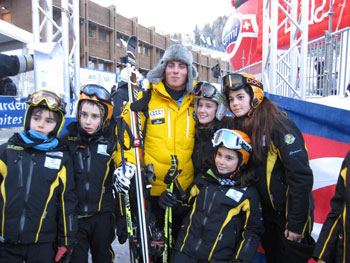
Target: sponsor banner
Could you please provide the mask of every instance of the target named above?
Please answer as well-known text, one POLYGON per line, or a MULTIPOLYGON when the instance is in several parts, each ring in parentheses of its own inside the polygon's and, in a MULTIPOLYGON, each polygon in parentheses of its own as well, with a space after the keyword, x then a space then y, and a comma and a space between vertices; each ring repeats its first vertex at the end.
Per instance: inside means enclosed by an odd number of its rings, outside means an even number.
MULTIPOLYGON (((7 128, 14 128, 23 127, 25 113, 28 106, 26 102, 26 98, 15 97, 11 96, 0 96, 0 129, 7 128)), ((73 111, 72 104, 73 106, 73 99, 71 102, 71 111, 73 111)), ((67 123, 67 119, 71 119, 66 117, 66 121, 67 123)))
POLYGON ((8 96, 0 96, 0 129, 3 128, 7 128, 22 127, 23 125, 25 112, 27 108, 26 99, 27 98, 23 98, 8 96))

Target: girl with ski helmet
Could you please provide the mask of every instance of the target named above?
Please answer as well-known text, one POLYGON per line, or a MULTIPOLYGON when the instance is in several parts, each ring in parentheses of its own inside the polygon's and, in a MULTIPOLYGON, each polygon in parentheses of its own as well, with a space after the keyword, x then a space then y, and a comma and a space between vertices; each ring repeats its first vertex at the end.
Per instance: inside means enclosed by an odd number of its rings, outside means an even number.
POLYGON ((268 263, 282 263, 286 262, 305 263, 311 257, 314 243, 310 235, 313 223, 313 199, 312 195, 313 175, 309 165, 309 161, 304 139, 299 129, 294 122, 278 109, 274 103, 264 96, 263 84, 252 75, 246 73, 240 74, 234 73, 223 76, 223 89, 234 117, 235 125, 247 133, 252 141, 253 152, 252 157, 255 164, 255 173, 258 180, 256 184, 261 200, 265 231, 262 237, 262 243, 268 263))
POLYGON ((74 181, 72 165, 69 154, 65 146, 61 144, 57 137, 61 131, 65 120, 65 104, 59 95, 49 90, 38 90, 27 97, 28 106, 24 120, 24 131, 15 134, 4 144, 0 146, 0 181, 1 189, 0 206, 2 210, 0 217, 1 225, 0 262, 67 262, 72 251, 72 246, 76 243, 77 221, 75 210, 75 204, 74 181))
POLYGON ((194 198, 192 209, 187 216, 184 221, 177 240, 171 262, 193 263, 222 262, 252 262, 259 243, 263 228, 260 208, 259 195, 253 184, 255 180, 253 171, 247 167, 251 152, 250 139, 247 134, 239 130, 232 130, 223 128, 216 131, 212 139, 215 154, 214 163, 206 173, 197 176, 190 191, 190 200, 194 198))
POLYGON ((195 100, 194 104, 196 124, 195 137, 195 144, 192 156, 192 159, 194 167, 194 172, 195 176, 201 171, 205 172, 207 168, 206 163, 207 159, 211 159, 213 155, 213 147, 211 142, 214 132, 220 128, 232 128, 232 117, 226 116, 227 108, 228 108, 227 101, 220 88, 216 87, 215 84, 203 81, 198 83, 195 87, 194 91, 195 95, 195 100))

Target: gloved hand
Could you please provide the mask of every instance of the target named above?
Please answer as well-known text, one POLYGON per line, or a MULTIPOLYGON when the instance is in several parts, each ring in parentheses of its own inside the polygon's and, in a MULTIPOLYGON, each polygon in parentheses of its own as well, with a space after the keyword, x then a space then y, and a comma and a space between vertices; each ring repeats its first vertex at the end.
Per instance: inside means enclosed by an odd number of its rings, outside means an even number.
POLYGON ((168 185, 174 181, 181 172, 181 169, 179 172, 178 167, 178 162, 177 155, 171 155, 171 166, 164 178, 164 183, 168 185))
POLYGON ((70 257, 72 253, 73 249, 68 246, 62 246, 58 247, 58 250, 55 258, 55 262, 62 263, 68 263, 70 259, 70 257))
POLYGON ((160 196, 158 200, 158 202, 159 206, 163 209, 166 209, 166 207, 174 207, 176 205, 177 201, 177 197, 175 193, 171 193, 167 191, 164 191, 160 196))
POLYGON ((124 244, 126 241, 128 237, 127 228, 126 217, 124 216, 117 216, 116 219, 117 234, 119 243, 122 244, 124 244))
POLYGON ((123 166, 118 167, 114 172, 115 178, 114 186, 117 192, 121 194, 125 194, 128 192, 130 185, 130 181, 134 175, 136 171, 136 167, 134 164, 130 163, 126 163, 125 166, 125 172, 123 172, 123 166))

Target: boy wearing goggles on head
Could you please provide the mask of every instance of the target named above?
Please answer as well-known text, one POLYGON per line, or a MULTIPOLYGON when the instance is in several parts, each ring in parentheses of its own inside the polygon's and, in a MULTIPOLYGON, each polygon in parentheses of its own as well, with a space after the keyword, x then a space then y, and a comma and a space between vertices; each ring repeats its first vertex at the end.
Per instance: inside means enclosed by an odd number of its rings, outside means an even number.
POLYGON ((0 231, 0 262, 68 262, 73 246, 76 242, 77 220, 75 212, 76 204, 74 190, 74 181, 72 165, 69 154, 65 146, 61 144, 57 138, 63 126, 65 119, 65 105, 61 98, 53 92, 45 90, 39 90, 28 96, 27 101, 28 105, 24 121, 24 131, 15 134, 4 144, 0 146, 0 181, 1 189, 0 204, 1 210, 0 219, 2 227, 0 231))
POLYGON ((256 181, 253 172, 247 167, 251 152, 250 139, 244 132, 238 130, 220 129, 214 135, 212 141, 214 147, 214 162, 206 173, 197 176, 190 191, 190 200, 193 204, 192 209, 183 222, 174 250, 171 262, 192 263, 204 263, 215 262, 219 263, 238 262, 251 263, 259 244, 260 236, 263 232, 263 225, 261 219, 260 205, 258 192, 252 184, 256 181))
POLYGON ((259 192, 262 205, 265 231, 262 237, 262 245, 265 251, 267 263, 305 263, 311 257, 314 245, 311 235, 313 220, 313 199, 312 194, 313 174, 309 164, 308 155, 303 137, 299 129, 294 122, 278 109, 274 103, 264 96, 262 83, 249 73, 239 74, 234 73, 223 76, 223 90, 229 102, 230 109, 234 115, 235 125, 246 132, 250 136, 254 150, 252 156, 256 168, 255 173, 258 180, 256 186, 259 192))
POLYGON ((93 262, 113 262, 114 258, 114 254, 111 245, 115 237, 114 231, 115 219, 115 201, 112 193, 116 159, 117 139, 115 135, 115 124, 112 118, 113 106, 111 100, 110 93, 102 86, 90 84, 83 87, 80 96, 77 106, 77 122, 73 122, 67 126, 68 134, 64 135, 72 157, 74 167, 74 174, 76 183, 77 201, 77 209, 79 229, 77 237, 78 243, 73 252, 70 262, 76 262, 81 263, 88 262, 88 253, 90 248, 93 262))

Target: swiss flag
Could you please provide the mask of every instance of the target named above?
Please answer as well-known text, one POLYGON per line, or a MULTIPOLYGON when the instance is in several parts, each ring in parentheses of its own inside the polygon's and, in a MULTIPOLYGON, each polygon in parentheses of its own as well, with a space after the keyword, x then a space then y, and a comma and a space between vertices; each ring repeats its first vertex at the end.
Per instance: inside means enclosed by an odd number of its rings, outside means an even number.
POLYGON ((247 19, 242 19, 241 32, 242 33, 254 33, 254 28, 253 30, 252 22, 250 18, 245 18, 247 19))

